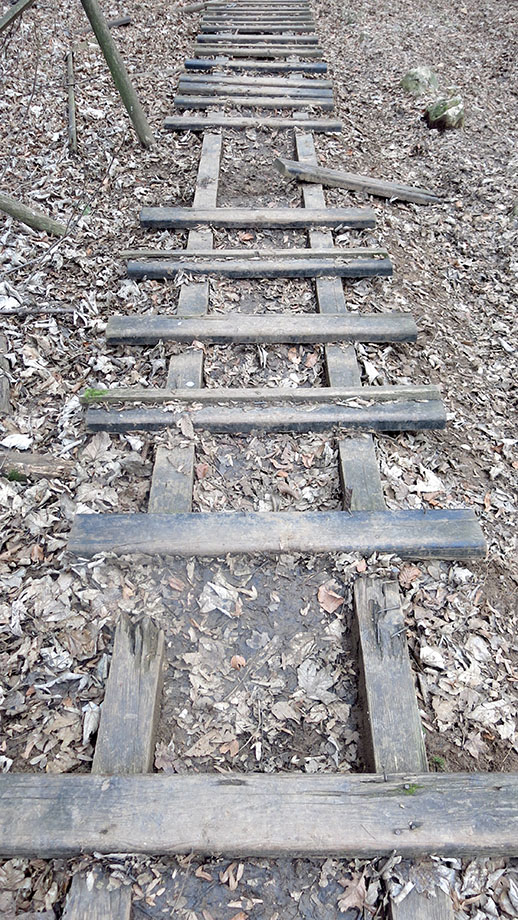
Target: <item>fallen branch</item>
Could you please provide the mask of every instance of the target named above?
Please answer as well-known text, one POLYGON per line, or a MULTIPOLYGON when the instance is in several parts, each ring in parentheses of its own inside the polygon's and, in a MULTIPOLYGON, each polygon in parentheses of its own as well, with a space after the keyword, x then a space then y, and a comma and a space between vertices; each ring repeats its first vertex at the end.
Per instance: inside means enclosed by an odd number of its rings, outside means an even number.
POLYGON ((302 182, 315 183, 330 187, 346 188, 350 190, 363 192, 385 198, 395 198, 421 204, 440 202, 442 199, 430 190, 412 187, 399 183, 386 181, 331 169, 307 165, 303 163, 282 158, 277 158, 274 162, 274 166, 281 174, 302 182))
POLYGON ((147 148, 153 145, 153 135, 145 114, 134 88, 130 80, 123 60, 112 38, 109 27, 104 17, 97 0, 80 0, 100 46, 117 88, 142 145, 147 148))
POLYGON ((24 224, 36 230, 43 230, 50 234, 60 237, 64 236, 67 231, 65 225, 42 213, 34 210, 5 194, 0 192, 0 210, 24 224))
MULTIPOLYGON (((107 23, 108 28, 111 29, 131 25, 132 21, 131 17, 127 16, 118 19, 108 20, 107 23)), ((89 26, 81 30, 81 34, 85 35, 89 33, 92 29, 90 25, 89 26)))
POLYGON ((61 459, 48 455, 0 448, 0 471, 3 476, 14 479, 32 478, 36 479, 47 478, 68 478, 72 475, 74 468, 74 461, 61 459))
POLYGON ((209 2, 199 2, 195 3, 188 4, 178 8, 183 12, 197 12, 203 10, 209 6, 209 2))
POLYGON ((18 2, 7 11, 0 19, 0 33, 6 30, 11 24, 17 18, 36 1, 34 0, 18 0, 18 2))
POLYGON ((51 304, 46 304, 26 306, 21 304, 16 307, 8 307, 4 308, 0 307, 0 316, 18 316, 46 314, 47 315, 55 315, 70 314, 76 311, 76 308, 72 306, 54 306, 51 304))
POLYGON ((66 57, 67 79, 68 109, 68 128, 69 148, 71 153, 77 153, 77 138, 76 117, 75 94, 74 60, 73 51, 69 50, 66 57))

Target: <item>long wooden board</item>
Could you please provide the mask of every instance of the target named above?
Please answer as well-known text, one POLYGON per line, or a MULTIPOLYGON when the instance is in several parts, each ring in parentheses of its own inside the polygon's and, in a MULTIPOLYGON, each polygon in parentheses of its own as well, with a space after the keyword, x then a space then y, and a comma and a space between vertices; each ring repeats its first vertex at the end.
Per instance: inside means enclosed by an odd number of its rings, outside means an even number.
POLYGON ((251 84, 229 83, 217 81, 192 81, 188 75, 179 80, 178 92, 182 95, 232 96, 255 97, 261 98, 269 96, 279 99, 284 98, 306 100, 307 105, 309 100, 333 100, 333 90, 307 87, 302 88, 273 85, 275 86, 251 84))
POLYGON ((162 315, 136 316, 115 315, 109 318, 106 330, 106 337, 109 344, 155 344, 161 340, 191 344, 194 340, 218 344, 239 343, 320 343, 342 341, 380 342, 415 341, 417 337, 417 327, 410 314, 396 313, 361 315, 357 314, 340 315, 282 314, 252 315, 231 313, 210 315, 203 318, 182 317, 162 315))
POLYGON ((180 75, 180 82, 185 81, 192 85, 213 85, 218 86, 223 85, 255 88, 260 87, 274 88, 291 91, 297 89, 332 92, 333 87, 331 81, 317 77, 250 76, 230 74, 201 72, 202 73, 190 72, 180 75))
POLYGON ((292 259, 287 258, 276 260, 241 260, 219 259, 215 256, 211 261, 189 261, 186 253, 185 261, 179 262, 168 260, 129 260, 127 267, 127 275, 134 278, 163 279, 173 278, 180 272, 191 275, 211 275, 239 279, 313 278, 328 276, 346 278, 391 277, 393 269, 391 259, 362 259, 339 261, 332 259, 292 259))
POLYGON ((318 37, 313 34, 298 34, 285 32, 280 35, 273 34, 267 36, 263 33, 259 32, 246 33, 243 35, 236 35, 229 31, 224 32, 212 32, 208 34, 200 33, 196 40, 201 44, 205 43, 210 44, 222 43, 232 44, 267 44, 276 46, 286 44, 316 45, 318 42, 318 37))
POLYGON ((203 132, 214 128, 229 129, 245 129, 249 128, 264 129, 287 129, 302 128, 319 133, 339 133, 342 129, 341 122, 333 119, 321 118, 308 118, 264 116, 234 116, 212 113, 204 116, 169 116, 164 121, 164 129, 174 131, 184 131, 203 132))
POLYGON ((259 30, 262 35, 270 35, 289 32, 306 33, 310 33, 314 32, 314 26, 308 22, 302 22, 298 25, 294 20, 284 25, 276 23, 261 21, 248 22, 230 21, 227 23, 222 20, 204 20, 201 25, 201 34, 208 35, 214 33, 218 34, 222 32, 226 33, 243 35, 256 34, 259 30))
POLYGON ((334 107, 333 99, 323 97, 301 98, 282 96, 255 96, 247 94, 240 95, 236 94, 227 94, 223 93, 215 95, 195 93, 191 95, 187 93, 180 93, 174 96, 173 102, 176 108, 189 110, 200 109, 206 109, 213 106, 242 107, 249 107, 278 110, 283 109, 310 109, 318 108, 324 111, 332 111, 334 107))
POLYGON ((119 253, 121 258, 139 260, 145 259, 158 260, 209 260, 218 259, 277 260, 286 258, 293 259, 332 259, 349 261, 362 258, 390 258, 387 250, 380 248, 356 247, 324 249, 293 248, 275 249, 256 249, 252 248, 242 249, 237 248, 231 249, 196 249, 188 247, 188 251, 184 249, 151 249, 123 250, 119 253))
POLYGON ((313 226, 346 227, 362 229, 373 228, 375 224, 375 212, 368 208, 248 208, 200 207, 196 208, 174 207, 144 207, 139 214, 142 228, 159 229, 173 228, 178 229, 195 228, 203 224, 219 228, 255 229, 306 229, 313 226))
POLYGON ((205 56, 227 56, 233 58, 249 58, 253 56, 260 59, 297 57, 301 59, 322 59, 322 53, 318 48, 289 45, 282 47, 253 44, 247 45, 243 39, 243 45, 235 47, 231 45, 206 45, 202 43, 194 46, 194 52, 205 56))
POLYGON ((225 70, 253 71, 271 73, 299 73, 322 74, 327 73, 327 64, 323 62, 285 62, 277 61, 273 62, 259 61, 253 59, 236 61, 224 60, 212 60, 199 58, 185 60, 184 64, 185 70, 200 71, 210 71, 224 65, 225 70))
POLYGON ((277 158, 274 162, 274 167, 282 174, 303 182, 318 183, 327 186, 345 188, 351 190, 364 192, 381 197, 399 199, 419 203, 433 203, 440 202, 441 198, 432 191, 395 182, 391 182, 370 177, 319 167, 311 166, 282 158, 277 158))
POLYGON ((75 517, 68 544, 69 551, 80 556, 91 556, 101 552, 159 554, 187 556, 222 556, 227 553, 332 552, 356 552, 368 556, 375 552, 395 553, 405 558, 423 559, 436 558, 457 560, 483 557, 486 549, 481 529, 473 512, 468 510, 430 510, 432 511, 334 512, 221 512, 178 514, 80 514, 75 517))

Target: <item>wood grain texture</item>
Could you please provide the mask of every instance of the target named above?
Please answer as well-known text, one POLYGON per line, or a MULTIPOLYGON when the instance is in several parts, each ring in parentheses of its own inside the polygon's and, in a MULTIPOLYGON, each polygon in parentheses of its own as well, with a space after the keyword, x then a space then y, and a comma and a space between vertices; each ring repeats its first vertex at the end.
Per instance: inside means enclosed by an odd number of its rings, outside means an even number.
POLYGON ((101 715, 92 769, 96 774, 119 774, 144 773, 152 769, 154 754, 155 732, 158 717, 163 674, 164 634, 158 630, 149 618, 136 625, 125 615, 121 615, 116 632, 112 660, 101 715))
POLYGON ((205 109, 215 106, 255 108, 276 110, 285 109, 320 109, 324 111, 331 111, 335 108, 332 98, 319 98, 303 99, 284 96, 254 96, 247 94, 227 94, 223 92, 217 95, 195 93, 191 95, 185 93, 175 95, 173 102, 176 108, 189 110, 198 109, 205 109))
POLYGON ((148 504, 148 513, 167 513, 190 512, 192 508, 192 495, 193 489, 195 456, 194 445, 191 444, 185 447, 171 448, 157 447, 148 504))
POLYGON ((317 36, 313 34, 297 34, 286 31, 279 35, 275 34, 267 35, 261 32, 249 32, 242 35, 236 35, 230 30, 219 32, 212 32, 207 35, 203 33, 198 34, 197 41, 200 43, 219 43, 219 42, 231 44, 268 44, 268 46, 280 46, 284 44, 307 45, 315 45, 319 42, 317 36))
POLYGON ((0 852, 1 856, 63 857, 92 852, 165 854, 186 853, 268 857, 305 855, 371 858, 396 852, 408 857, 432 852, 444 856, 518 855, 518 775, 501 773, 497 775, 471 774, 409 774, 387 779, 376 775, 267 775, 261 774, 101 777, 85 775, 0 775, 0 852))
POLYGON ((435 887, 435 897, 428 897, 417 892, 415 888, 399 903, 389 902, 389 913, 391 920, 454 920, 454 913, 452 899, 443 890, 435 887))
POLYGON ((344 510, 357 511, 385 511, 384 495, 373 441, 370 435, 340 440, 339 445, 339 471, 344 499, 344 510))
POLYGON ((242 343, 321 343, 343 341, 376 342, 414 342, 417 336, 417 328, 410 314, 396 313, 365 315, 354 314, 336 315, 323 315, 299 314, 295 315, 275 314, 258 315, 233 313, 229 314, 214 314, 201 318, 181 317, 164 315, 136 316, 116 315, 109 318, 106 330, 106 337, 109 344, 155 344, 161 340, 188 344, 195 341, 217 344, 242 343))
POLYGON ((244 20, 240 22, 237 18, 235 21, 222 19, 216 20, 205 19, 201 21, 200 31, 202 35, 209 35, 212 33, 229 32, 232 34, 247 35, 256 33, 260 31, 261 35, 272 35, 289 32, 304 33, 310 33, 314 32, 314 25, 307 20, 303 20, 298 23, 295 19, 284 23, 278 21, 260 20, 244 20))
POLYGON ((76 555, 90 556, 100 552, 217 556, 230 552, 359 552, 367 556, 377 552, 397 553, 406 558, 424 559, 431 558, 456 559, 479 558, 485 554, 484 539, 475 515, 470 511, 433 511, 428 512, 412 511, 358 512, 285 512, 279 513, 225 512, 179 514, 76 514, 69 541, 69 550, 76 555))
POLYGON ((203 224, 220 228, 250 229, 254 228, 271 229, 305 229, 313 226, 346 227, 366 229, 375 227, 375 214, 370 208, 254 208, 206 207, 189 208, 179 207, 150 207, 142 208, 140 214, 140 223, 143 228, 154 229, 163 229, 174 228, 178 229, 195 228, 203 224))
POLYGON ((127 267, 127 276, 138 279, 145 278, 159 280, 174 278, 180 272, 192 275, 210 275, 238 279, 314 278, 321 277, 361 278, 365 277, 391 277, 393 269, 391 259, 371 259, 365 258, 353 260, 319 259, 292 259, 286 258, 275 260, 245 259, 241 260, 219 259, 215 257, 213 260, 191 261, 186 258, 181 262, 166 260, 129 260, 127 267))
POLYGON ((190 79, 190 74, 179 79, 178 92, 184 96, 191 95, 216 96, 264 97, 268 97, 304 100, 308 101, 315 100, 317 105, 319 99, 332 101, 333 97, 332 90, 315 87, 292 87, 280 85, 246 84, 239 82, 223 82, 217 81, 203 82, 190 79))
POLYGON ((250 128, 271 130, 303 128, 319 133, 339 133, 343 129, 340 121, 324 118, 314 118, 263 116, 234 116, 211 113, 203 116, 195 115, 168 116, 164 122, 164 129, 172 131, 185 131, 202 132, 213 129, 245 129, 250 128))
POLYGON ((73 876, 71 887, 67 895, 63 916, 63 920, 130 920, 131 914, 131 884, 122 885, 118 888, 110 887, 109 875, 99 867, 94 866, 88 873, 78 873, 73 876))
POLYGON ((242 248, 226 249, 218 247, 217 249, 166 249, 153 249, 149 248, 122 250, 120 254, 121 258, 138 260, 147 259, 156 260, 179 261, 225 259, 235 259, 252 261, 257 260, 300 259, 304 260, 325 258, 326 260, 349 261, 360 258, 389 258, 389 253, 385 249, 377 247, 349 247, 345 248, 335 247, 331 249, 313 249, 292 247, 281 249, 268 249, 242 248))
MULTIPOLYGON (((185 60, 184 64, 185 70, 198 71, 208 71, 216 69, 223 64, 226 70, 253 71, 265 73, 302 73, 323 74, 327 73, 327 64, 323 62, 302 62, 260 61, 252 59, 243 59, 237 62, 228 60, 222 61, 199 58, 185 60)), ((308 130, 314 130, 309 126, 305 125, 308 130)))
POLYGON ((281 76, 247 76, 243 74, 204 73, 188 72, 180 76, 180 82, 185 81, 192 85, 207 86, 238 86, 242 88, 248 87, 252 90, 260 88, 262 92, 267 88, 272 91, 279 90, 290 90, 300 89, 305 91, 332 92, 332 82, 325 79, 307 77, 281 76))
POLYGON ((243 36, 243 45, 237 46, 220 44, 212 45, 199 44, 194 46, 194 52, 201 55, 214 56, 227 56, 231 58, 249 58, 253 56, 258 59, 273 58, 285 58, 296 56, 301 59, 314 59, 321 60, 322 52, 317 48, 293 44, 280 47, 255 44, 246 45, 243 36))

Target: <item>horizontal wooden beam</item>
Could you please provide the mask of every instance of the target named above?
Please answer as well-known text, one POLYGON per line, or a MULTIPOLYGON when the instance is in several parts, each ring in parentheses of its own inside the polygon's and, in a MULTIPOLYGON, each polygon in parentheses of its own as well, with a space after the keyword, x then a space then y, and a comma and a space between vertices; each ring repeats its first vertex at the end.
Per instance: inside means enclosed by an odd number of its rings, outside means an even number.
POLYGON ((332 92, 332 82, 324 79, 308 77, 258 76, 249 76, 243 75, 202 72, 187 72, 180 77, 180 82, 185 81, 190 85, 211 86, 219 86, 224 85, 254 88, 261 87, 275 88, 284 90, 305 89, 309 91, 323 91, 332 92))
POLYGON ((373 342, 416 341, 418 328, 410 314, 396 313, 361 315, 349 313, 341 315, 303 314, 290 315, 266 314, 254 315, 233 313, 212 315, 202 318, 190 318, 162 315, 140 316, 110 316, 105 333, 109 344, 155 344, 161 340, 190 344, 193 340, 217 344, 246 343, 321 343, 341 341, 358 342, 373 342))
POLYGON ((332 119, 318 118, 252 116, 232 116, 213 113, 203 116, 168 116, 164 122, 164 129, 172 131, 183 131, 202 132, 216 128, 227 129, 244 129, 248 128, 265 129, 291 129, 299 128, 317 133, 339 133, 342 129, 342 122, 332 119))
POLYGON ((195 249, 191 247, 187 249, 159 250, 153 249, 122 250, 119 258, 140 260, 144 259, 161 260, 211 260, 215 259, 264 260, 293 259, 308 260, 329 259, 350 261, 356 259, 388 258, 389 254, 386 249, 362 247, 342 249, 337 247, 326 249, 290 248, 265 250, 249 248, 245 249, 195 249))
POLYGON ((394 198, 423 204, 440 202, 441 198, 429 190, 410 186, 395 182, 391 182, 361 175, 308 165, 295 161, 278 158, 274 162, 275 168, 282 174, 300 181, 320 184, 325 186, 345 188, 387 198, 394 198))
POLYGON ((260 32, 256 32, 241 34, 235 34, 228 30, 221 32, 212 32, 208 34, 202 33, 198 35, 197 40, 200 44, 222 43, 235 44, 270 44, 275 46, 279 45, 288 44, 316 45, 319 42, 317 36, 311 33, 302 35, 285 32, 279 35, 266 35, 260 32))
POLYGON ((441 400, 440 389, 435 385, 406 385, 334 387, 252 387, 248 388, 224 387, 189 389, 158 387, 116 387, 108 389, 87 389, 80 396, 80 401, 84 406, 96 403, 110 404, 116 402, 150 404, 185 403, 221 404, 225 402, 247 405, 261 402, 269 404, 284 402, 310 405, 321 404, 329 405, 339 403, 363 401, 368 402, 391 402, 396 400, 415 401, 441 400))
POLYGON ((12 774, 0 775, 0 856, 9 857, 65 858, 89 853, 198 854, 271 857, 302 855, 371 858, 396 854, 409 858, 432 853, 447 857, 518 856, 518 774, 407 774, 389 777, 370 774, 300 775, 230 774, 121 776, 12 774))
POLYGON ((466 510, 433 510, 429 511, 319 512, 221 512, 174 514, 80 514, 75 517, 68 544, 69 551, 80 556, 90 556, 101 552, 159 554, 187 556, 221 556, 227 553, 332 552, 358 552, 369 557, 373 552, 394 553, 406 558, 425 559, 431 558, 456 559, 480 558, 484 556, 486 547, 480 527, 473 512, 466 510))
POLYGON ((306 105, 313 100, 333 100, 333 94, 331 89, 326 89, 306 87, 299 88, 282 85, 243 84, 239 81, 231 82, 192 80, 193 75, 189 74, 179 80, 178 91, 182 95, 232 96, 255 97, 262 97, 271 96, 277 99, 283 98, 290 99, 306 100, 306 105))
MULTIPOLYGON (((335 429, 360 429, 366 431, 382 431, 389 432, 432 429, 443 429, 446 424, 446 413, 442 402, 438 400, 422 402, 400 400, 390 403, 381 403, 358 407, 345 405, 245 406, 226 407, 215 404, 190 412, 189 417, 194 429, 233 434, 259 431, 263 433, 323 431, 335 429)), ((138 430, 155 431, 170 427, 176 428, 183 410, 179 406, 176 410, 157 408, 129 409, 125 410, 89 409, 86 414, 86 426, 91 431, 101 431, 124 432, 138 430)))
POLYGON ((271 58, 285 58, 296 56, 302 59, 322 59, 322 51, 317 48, 292 45, 287 45, 283 48, 264 45, 246 45, 244 39, 241 47, 228 46, 223 44, 214 46, 201 44, 194 46, 194 52, 202 55, 213 56, 219 56, 224 55, 233 58, 238 58, 242 57, 247 58, 253 56, 260 59, 271 58))
POLYGON ((279 61, 273 62, 250 60, 231 61, 227 60, 211 60, 199 58, 185 60, 184 64, 185 70, 198 71, 210 71, 222 66, 227 70, 252 71, 272 73, 307 73, 320 74, 327 73, 327 64, 323 62, 283 62, 279 61))
POLYGON ((311 259, 247 260, 219 259, 214 256, 212 260, 194 261, 185 260, 180 262, 165 260, 128 261, 127 275, 134 278, 163 279, 173 278, 180 272, 190 275, 211 275, 239 279, 313 278, 324 277, 358 278, 375 277, 391 277, 393 269, 391 259, 362 259, 338 261, 331 259, 311 259))
POLYGON ((197 92, 191 95, 183 92, 175 95, 173 101, 176 108, 189 110, 204 109, 214 106, 221 106, 269 109, 277 110, 282 109, 310 109, 318 108, 324 111, 331 111, 335 108, 333 98, 319 97, 303 98, 283 96, 259 96, 246 94, 225 94, 223 89, 220 94, 201 94, 197 92))
POLYGON ((179 207, 143 207, 140 213, 140 223, 143 228, 158 229, 192 229, 204 224, 218 228, 259 229, 303 229, 322 226, 333 227, 348 227, 362 229, 373 228, 375 224, 375 212, 368 208, 247 208, 217 207, 213 208, 179 207))
POLYGON ((201 25, 201 33, 205 35, 209 35, 213 33, 227 32, 235 35, 248 34, 256 34, 259 30, 262 35, 278 34, 292 31, 305 34, 314 32, 314 26, 309 22, 303 21, 298 24, 295 20, 285 24, 279 24, 279 22, 265 21, 254 21, 246 20, 242 22, 237 21, 211 20, 204 20, 201 25))

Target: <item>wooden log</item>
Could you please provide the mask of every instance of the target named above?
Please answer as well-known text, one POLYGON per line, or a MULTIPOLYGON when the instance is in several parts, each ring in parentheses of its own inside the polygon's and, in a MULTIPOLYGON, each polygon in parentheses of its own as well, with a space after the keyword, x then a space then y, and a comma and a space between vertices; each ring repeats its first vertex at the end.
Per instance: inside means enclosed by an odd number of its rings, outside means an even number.
POLYGON ((0 473, 8 478, 51 479, 68 479, 74 474, 75 462, 53 456, 49 454, 44 454, 0 448, 0 473))
MULTIPOLYGON (((319 405, 267 406, 246 405, 246 411, 240 406, 222 407, 216 404, 191 412, 188 417, 194 429, 233 434, 245 434, 255 431, 266 433, 330 431, 334 429, 353 429, 388 432, 445 428, 446 416, 443 404, 440 400, 421 401, 409 401, 399 400, 391 403, 374 404, 364 407, 341 405, 319 405)), ((86 424, 89 431, 107 431, 118 432, 162 430, 169 427, 176 428, 180 419, 181 411, 158 408, 115 410, 100 409, 87 409, 86 424)))
POLYGON ((209 35, 213 33, 228 32, 235 35, 243 35, 256 34, 259 30, 263 37, 266 35, 271 35, 288 32, 305 33, 314 33, 314 26, 310 23, 304 21, 298 24, 294 21, 285 24, 262 22, 257 22, 243 21, 242 23, 229 21, 227 25, 224 21, 202 21, 200 35, 209 35))
POLYGON ((333 94, 331 90, 324 90, 317 88, 292 88, 288 86, 281 86, 243 85, 239 83, 203 82, 193 81, 188 75, 179 81, 178 93, 184 96, 188 95, 241 96, 259 97, 272 96, 277 98, 302 99, 306 100, 306 105, 313 99, 317 105, 319 100, 333 100, 333 94))
POLYGON ((307 98, 303 99, 283 96, 278 97, 229 94, 211 95, 194 94, 190 95, 176 94, 173 101, 176 108, 189 110, 204 109, 216 106, 255 108, 280 110, 281 109, 302 109, 306 110, 318 108, 324 111, 332 111, 334 107, 333 98, 307 98))
POLYGON ((193 388, 116 387, 108 389, 85 390, 79 398, 82 405, 92 405, 97 403, 112 404, 118 402, 162 405, 169 402, 220 404, 227 402, 244 404, 285 402, 310 405, 319 404, 331 405, 343 402, 362 400, 366 402, 391 402, 395 400, 413 401, 440 400, 440 389, 435 385, 404 385, 333 387, 259 387, 241 388, 237 387, 193 388))
POLYGON ((217 32, 206 35, 201 32, 196 39, 200 43, 215 44, 221 42, 224 44, 267 44, 272 46, 287 44, 315 45, 319 42, 317 36, 312 34, 308 35, 292 34, 287 32, 280 35, 269 35, 267 38, 264 33, 249 33, 244 35, 235 35, 230 32, 217 32))
POLYGON ((111 35, 110 30, 99 5, 98 0, 80 0, 102 51, 116 87, 119 93, 141 143, 143 147, 148 148, 153 145, 153 134, 143 109, 130 80, 124 63, 111 35))
POLYGON ((320 343, 342 341, 376 342, 415 341, 417 337, 417 328, 410 314, 396 313, 367 315, 351 314, 332 316, 305 314, 288 315, 282 314, 263 314, 255 315, 230 313, 212 315, 202 318, 187 318, 164 315, 139 316, 135 317, 122 315, 109 317, 105 337, 110 345, 119 344, 140 345, 157 344, 160 340, 189 344, 195 341, 217 344, 248 343, 276 344, 281 343, 320 343))
POLYGON ((144 207, 140 213, 140 223, 143 228, 154 229, 178 229, 195 228, 203 224, 219 228, 256 229, 306 229, 313 226, 344 227, 366 229, 375 227, 375 212, 368 208, 241 208, 195 207, 191 208, 179 207, 144 207))
POLYGON ((75 94, 74 57, 72 50, 69 50, 66 57, 67 85, 68 113, 68 131, 69 149, 72 154, 77 154, 77 136, 76 117, 75 94))
POLYGON ((323 168, 281 158, 277 158, 274 162, 275 168, 282 174, 299 181, 317 183, 327 186, 345 188, 386 198, 404 200, 422 204, 440 202, 442 199, 430 190, 413 187, 399 183, 386 181, 337 170, 323 168))
POLYGON ((257 249, 188 249, 166 250, 145 249, 121 251, 120 258, 141 260, 145 259, 174 261, 191 260, 237 259, 241 260, 294 259, 307 260, 311 259, 318 260, 323 258, 327 260, 348 261, 364 258, 371 259, 378 257, 384 259, 388 258, 389 254, 385 249, 368 247, 320 249, 291 248, 266 250, 257 249))
POLYGON ((195 3, 192 3, 178 6, 178 9, 182 12, 198 12, 205 9, 209 6, 209 3, 203 2, 199 2, 195 3))
POLYGON ((0 211, 1 211, 35 230, 41 230, 55 236, 62 237, 67 233, 67 229, 65 225, 58 221, 17 201, 4 193, 0 192, 0 211))
POLYGON ((0 18, 0 34, 6 30, 18 17, 22 15, 25 10, 32 6, 35 0, 18 0, 18 2, 11 6, 0 18))
POLYGON ((273 58, 286 58, 295 56, 302 59, 322 59, 322 53, 318 48, 287 45, 284 47, 279 47, 264 45, 247 45, 243 40, 243 44, 239 47, 230 45, 208 45, 200 44, 194 46, 194 52, 202 55, 218 57, 223 55, 232 58, 249 58, 253 55, 257 59, 273 58))
POLYGON ((307 89, 313 91, 332 91, 332 84, 330 80, 309 77, 277 76, 252 76, 216 73, 200 72, 202 73, 188 72, 181 75, 180 82, 184 81, 192 85, 209 86, 213 85, 220 86, 261 87, 262 92, 264 87, 287 89, 291 91, 295 89, 307 89))
MULTIPOLYGON (((405 622, 397 583, 376 578, 359 578, 354 585, 355 617, 353 627, 360 669, 360 710, 364 715, 364 730, 366 767, 381 774, 411 771, 425 773, 428 769, 423 733, 406 639, 405 622)), ((451 900, 442 890, 435 888, 435 898, 428 898, 413 890, 400 904, 391 900, 389 908, 393 920, 454 920, 451 900)))
POLYGON ((244 129, 248 128, 265 129, 287 129, 302 128, 322 133, 338 133, 343 129, 340 121, 325 118, 319 119, 290 117, 246 116, 229 116, 216 113, 211 113, 204 116, 177 116, 167 117, 164 122, 164 129, 174 131, 185 131, 202 132, 216 128, 227 129, 244 129))
POLYGON ((327 73, 327 64, 323 62, 303 62, 261 61, 252 59, 236 61, 225 59, 212 60, 199 58, 185 60, 184 66, 187 71, 209 71, 224 65, 226 70, 252 71, 272 73, 305 73, 320 74, 327 73))
POLYGON ((168 260, 129 261, 127 268, 127 275, 134 278, 163 279, 173 278, 180 272, 192 275, 208 275, 238 279, 295 278, 314 278, 326 276, 349 278, 378 277, 390 277, 392 273, 392 264, 390 259, 361 259, 340 261, 323 259, 291 260, 287 258, 282 260, 235 260, 214 258, 213 260, 172 262, 168 260))
MULTIPOLYGON (((131 24, 133 20, 128 16, 118 18, 107 21, 107 26, 111 29, 121 27, 125 27, 131 24)), ((82 30, 82 34, 87 34, 92 30, 90 24, 84 29, 82 30)))
POLYGON ((514 774, 424 774, 389 777, 385 780, 376 774, 314 775, 217 774, 102 777, 77 774, 48 775, 32 774, 4 774, 0 776, 0 797, 3 807, 0 819, 0 854, 5 857, 64 858, 88 853, 197 854, 268 857, 327 856, 371 859, 396 853, 407 858, 434 853, 440 856, 476 858, 482 856, 515 857, 518 853, 518 776, 514 774))

